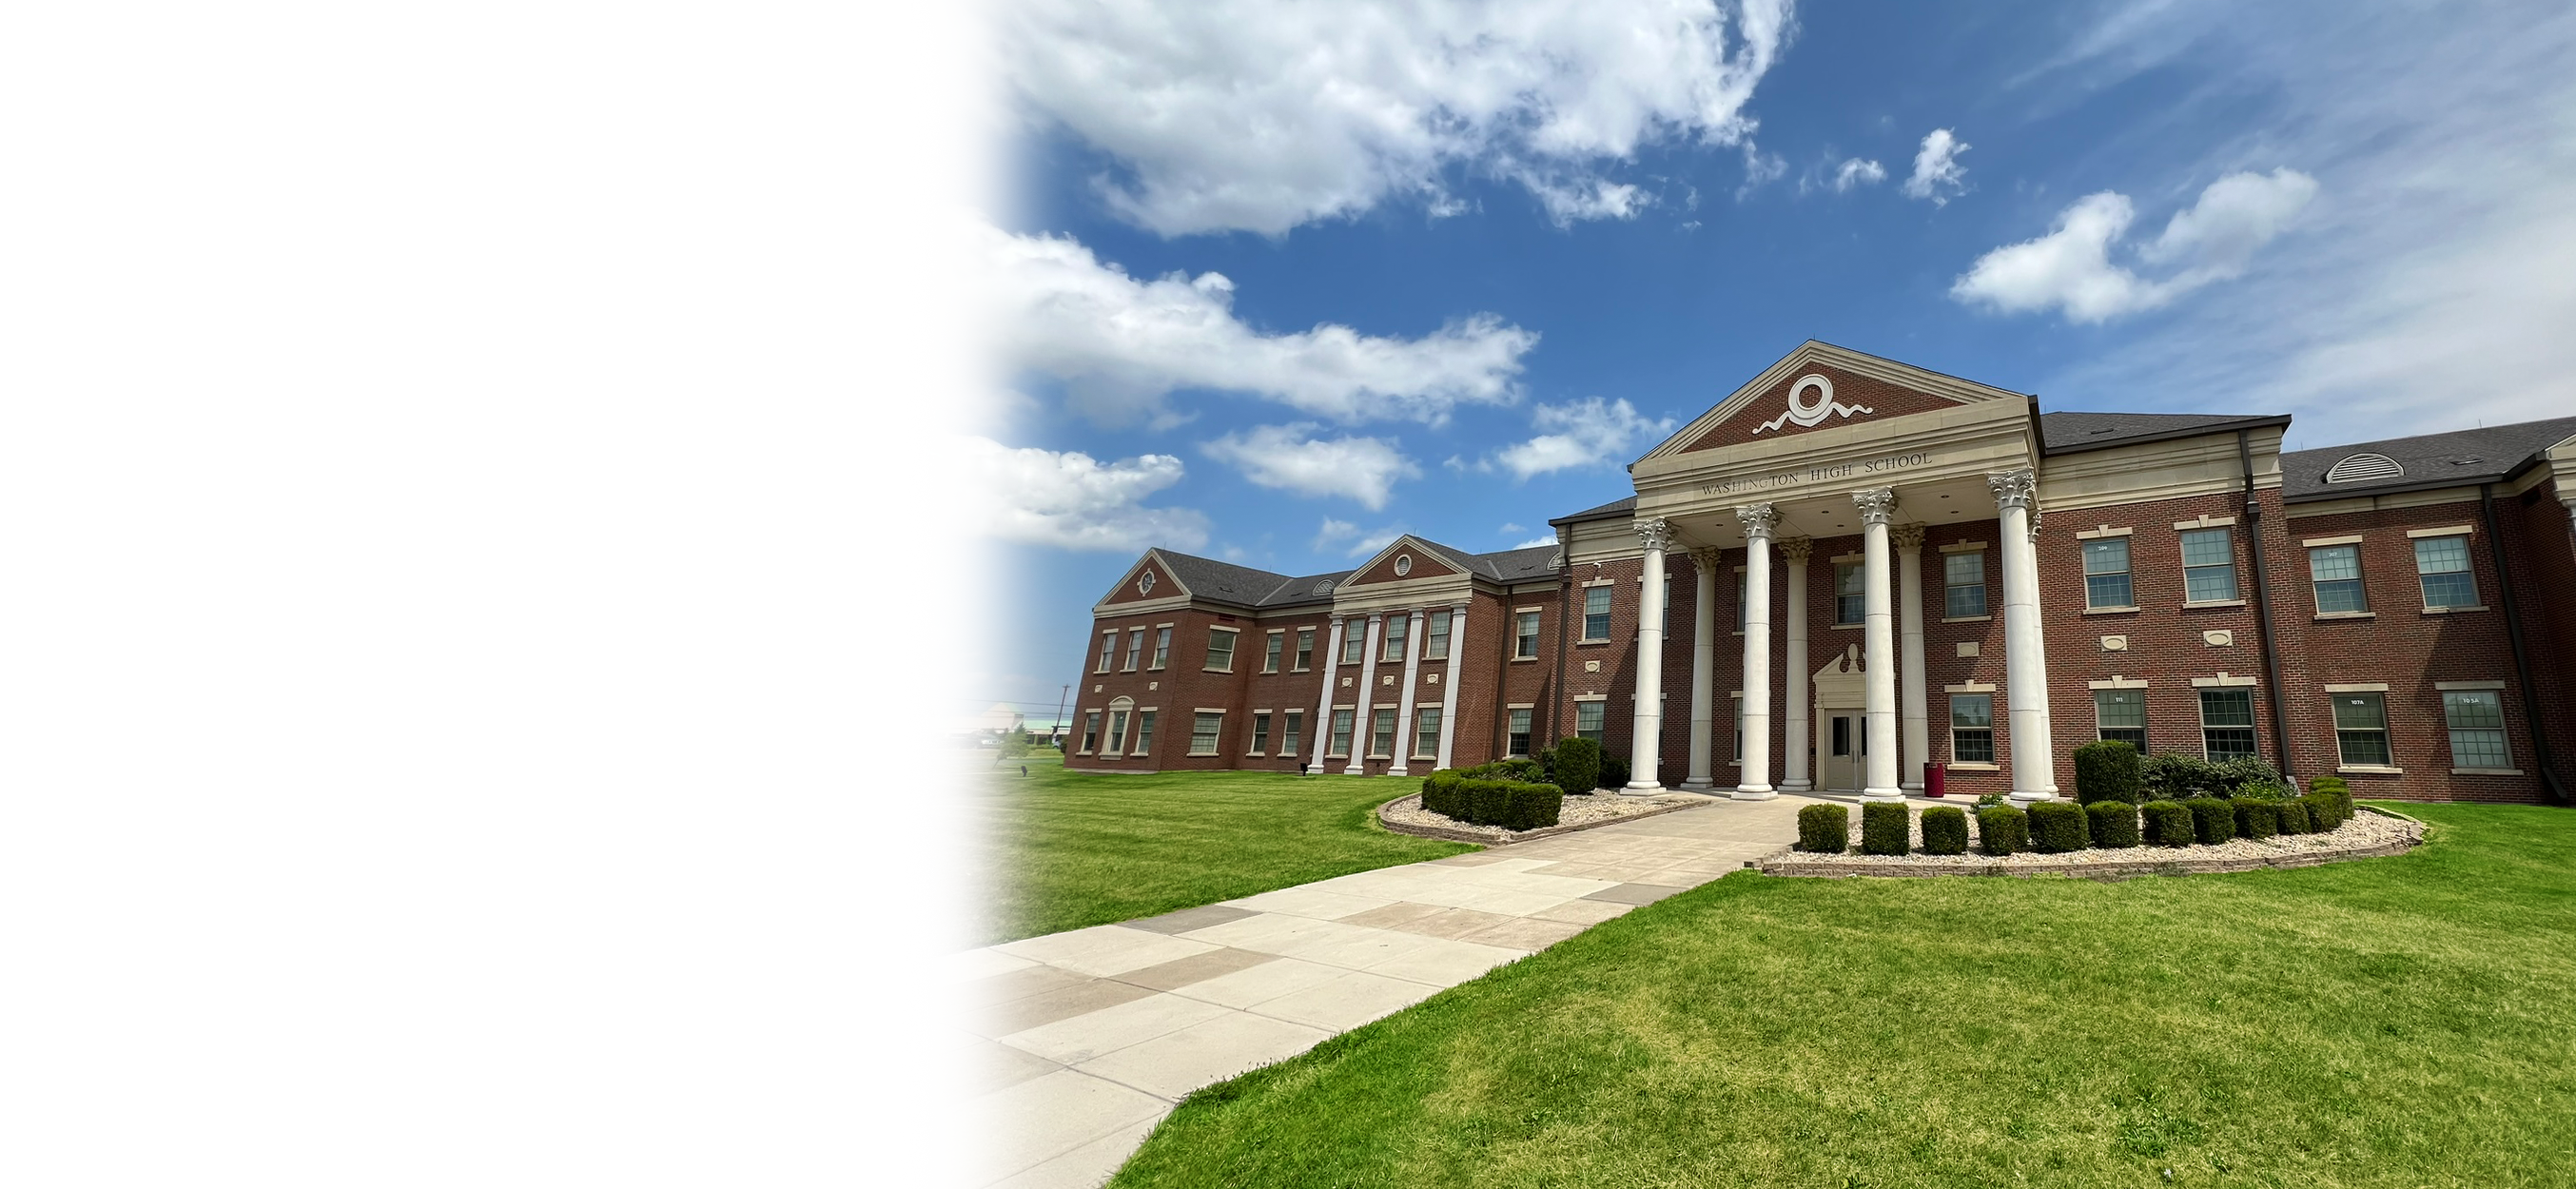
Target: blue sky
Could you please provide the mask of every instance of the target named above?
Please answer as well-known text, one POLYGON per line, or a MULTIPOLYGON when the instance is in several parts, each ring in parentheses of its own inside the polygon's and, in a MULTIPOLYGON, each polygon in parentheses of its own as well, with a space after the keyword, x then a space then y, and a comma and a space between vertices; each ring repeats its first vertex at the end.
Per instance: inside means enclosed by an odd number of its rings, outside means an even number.
POLYGON ((2576 410, 2576 106, 2563 64, 2576 54, 2576 16, 2558 6, 2106 4, 1716 5, 1660 1, 1468 6, 1024 3, 1006 7, 1000 54, 1015 109, 1013 202, 991 215, 1004 397, 972 449, 1018 609, 987 682, 991 696, 1046 710, 1079 666, 1090 604, 1149 543, 1296 574, 1343 568, 1398 529, 1482 551, 1546 536, 1546 519, 1628 494, 1621 466, 1810 336, 2040 396, 2044 408, 2294 413, 2294 449, 2576 410))

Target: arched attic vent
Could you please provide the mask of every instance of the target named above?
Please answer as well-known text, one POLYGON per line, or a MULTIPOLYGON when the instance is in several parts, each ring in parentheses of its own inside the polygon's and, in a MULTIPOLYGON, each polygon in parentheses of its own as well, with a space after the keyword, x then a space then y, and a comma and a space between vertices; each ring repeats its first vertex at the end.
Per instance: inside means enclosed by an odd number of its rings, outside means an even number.
POLYGON ((2405 474, 2403 466, 2387 456, 2375 453, 2358 453, 2344 458, 2332 466, 2324 475, 2324 482, 2331 484, 2362 482, 2401 477, 2405 474))

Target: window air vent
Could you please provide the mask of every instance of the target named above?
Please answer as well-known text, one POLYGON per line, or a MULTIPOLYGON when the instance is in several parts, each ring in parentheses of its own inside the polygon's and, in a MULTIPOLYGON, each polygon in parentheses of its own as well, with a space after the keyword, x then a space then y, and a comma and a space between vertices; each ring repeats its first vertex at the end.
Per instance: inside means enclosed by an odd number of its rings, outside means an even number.
POLYGON ((2324 477, 2325 482, 2331 484, 2363 482, 2401 477, 2405 474, 2403 466, 2385 455, 2373 453, 2361 453, 2345 457, 2329 469, 2324 477))
POLYGON ((1329 580, 1318 582, 1314 588, 1313 593, 1318 596, 1330 594, 1333 589, 1333 583, 1329 580))

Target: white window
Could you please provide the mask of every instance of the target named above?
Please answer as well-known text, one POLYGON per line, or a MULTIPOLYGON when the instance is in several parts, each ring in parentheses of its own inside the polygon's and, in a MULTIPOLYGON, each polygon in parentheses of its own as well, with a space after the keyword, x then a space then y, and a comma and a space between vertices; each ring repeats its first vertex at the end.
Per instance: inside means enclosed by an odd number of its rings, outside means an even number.
POLYGON ((2100 739, 2128 742, 2143 755, 2147 749, 2145 689, 2130 689, 2094 690, 2097 715, 2097 735, 2100 739))
POLYGON ((1132 700, 1122 697, 1112 702, 1109 712, 1109 731, 1108 742, 1103 754, 1119 754, 1125 752, 1128 735, 1128 727, 1132 713, 1132 700))
POLYGON ((1524 757, 1529 755, 1532 731, 1533 710, 1525 707, 1512 709, 1508 712, 1507 729, 1507 755, 1514 757, 1524 757))
POLYGON ((1134 671, 1138 668, 1143 645, 1144 629, 1138 628, 1130 632, 1125 662, 1123 666, 1124 671, 1134 671))
POLYGON ((2507 769, 2512 767, 2510 752, 2506 742, 2501 707, 2501 691, 2493 690, 2443 691, 2444 707, 2450 738, 2454 766, 2462 768, 2507 769))
POLYGON ((1156 637, 1150 669, 1160 670, 1166 667, 1172 636, 1172 630, 1168 625, 1157 629, 1156 637))
POLYGON ((2425 607, 2429 609, 2477 606, 2477 591, 2470 565, 2467 536, 2421 537, 2414 542, 2425 607))
POLYGON ((1333 757, 1347 757, 1350 753, 1351 739, 1355 715, 1355 711, 1349 708, 1337 708, 1332 711, 1330 734, 1327 755, 1333 757))
POLYGON ((1292 672, 1305 672, 1310 670, 1315 641, 1315 633, 1313 629, 1300 629, 1297 633, 1297 644, 1292 672))
POLYGON ((1237 629, 1211 628, 1205 670, 1220 672, 1231 672, 1238 633, 1237 629))
POLYGON ((2186 602, 2234 601, 2238 596, 2231 529, 2220 527, 2182 531, 2181 541, 2186 582, 2186 602))
POLYGON ((1264 658, 1261 672, 1265 674, 1276 674, 1279 670, 1279 664, 1284 648, 1285 634, 1281 631, 1270 631, 1266 637, 1264 658))
POLYGON ((1253 730, 1251 744, 1248 754, 1254 756, 1261 756, 1267 752, 1272 726, 1272 715, 1269 711, 1255 712, 1253 719, 1253 730))
POLYGON ((1356 619, 1346 623, 1343 630, 1341 665, 1353 665, 1361 663, 1365 645, 1366 622, 1356 619))
POLYGON ((1971 618, 1988 614, 1984 559, 1983 551, 1944 554, 1945 602, 1945 618, 1971 618))
MULTIPOLYGON (((1959 763, 1995 763, 1992 718, 1992 695, 1985 693, 1951 695, 1952 739, 1952 761, 1959 763)), ((1838 737, 1851 718, 1837 715, 1834 719, 1838 737)), ((1848 750, 1838 750, 1835 754, 1849 754, 1848 750)))
POLYGON ((1865 573, 1862 563, 1834 563, 1835 603, 1835 624, 1840 625, 1857 625, 1865 622, 1865 573))
POLYGON ((1384 622, 1380 661, 1400 661, 1403 657, 1409 629, 1409 615, 1399 613, 1388 615, 1384 622))
POLYGON ((2086 587, 2086 607, 2091 608, 2126 608, 2135 606, 2130 564, 2130 542, 2125 536, 2082 542, 2082 556, 2086 587))
POLYGON ((2341 764, 2361 766, 2390 766, 2393 762, 2386 727, 2384 695, 2377 693, 2338 693, 2330 695, 2341 764))
POLYGON ((1540 611, 1524 611, 1517 614, 1516 650, 1515 659, 1533 659, 1538 656, 1540 611))
POLYGON ((1189 754, 1195 756, 1213 756, 1218 752, 1223 716, 1223 712, 1195 711, 1189 754))
POLYGON ((1436 758, 1442 719, 1442 708, 1433 706, 1420 708, 1417 712, 1416 740, 1412 757, 1417 759, 1436 758))
POLYGON ((2244 688, 2202 689, 2199 694, 2203 724, 2205 758, 2217 762, 2238 758, 2250 758, 2258 755, 2251 690, 2244 688))
POLYGON ((1284 756, 1293 756, 1299 753, 1302 733, 1302 710, 1288 710, 1284 715, 1280 748, 1280 754, 1284 756))
POLYGON ((1604 741, 1606 721, 1606 702, 1598 700, 1576 702, 1575 706, 1576 718, 1575 723, 1577 736, 1600 742, 1604 741))
POLYGON ((1369 758, 1390 758, 1394 751, 1397 726, 1397 709, 1393 707, 1375 707, 1372 712, 1370 747, 1369 758))
POLYGON ((1133 755, 1144 755, 1150 752, 1152 735, 1158 712, 1151 708, 1140 710, 1137 715, 1133 755))
POLYGON ((1745 733, 1744 698, 1739 694, 1732 697, 1734 720, 1732 759, 1740 765, 1743 758, 1743 745, 1745 733))
POLYGON ((1100 653, 1095 672, 1105 673, 1110 669, 1114 659, 1116 650, 1117 632, 1113 630, 1103 633, 1100 653))
POLYGON ((2322 614, 2360 612, 2366 609, 2357 544, 2343 544, 2309 549, 2312 583, 2317 612, 2322 614))
POLYGON ((1431 612, 1427 617, 1424 659, 1436 661, 1448 659, 1453 611, 1444 609, 1431 612))
POLYGON ((1102 714, 1096 710, 1085 713, 1085 722, 1080 747, 1077 754, 1091 754, 1099 744, 1102 714))
POLYGON ((1611 629, 1612 588, 1607 585, 1586 588, 1584 598, 1583 641, 1601 641, 1609 639, 1611 629))

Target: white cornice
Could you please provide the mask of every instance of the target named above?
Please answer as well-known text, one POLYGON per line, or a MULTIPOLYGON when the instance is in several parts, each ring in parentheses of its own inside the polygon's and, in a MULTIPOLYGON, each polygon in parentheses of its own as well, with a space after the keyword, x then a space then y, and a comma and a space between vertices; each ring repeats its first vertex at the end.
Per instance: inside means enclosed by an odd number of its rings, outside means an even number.
POLYGON ((1639 463, 1679 453, 1774 386, 1789 379, 1799 371, 1821 364, 1963 404, 1996 400, 2011 400, 2027 406, 2028 396, 1815 341, 1808 340, 1639 459, 1639 463))

